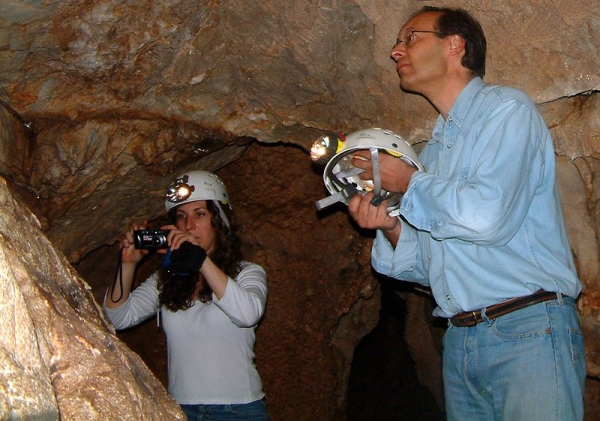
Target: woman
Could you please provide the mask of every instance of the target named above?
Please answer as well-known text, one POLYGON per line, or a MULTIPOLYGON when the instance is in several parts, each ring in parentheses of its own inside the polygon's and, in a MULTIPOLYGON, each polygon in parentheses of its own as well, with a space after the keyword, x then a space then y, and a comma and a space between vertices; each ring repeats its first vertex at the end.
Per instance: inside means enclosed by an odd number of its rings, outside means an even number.
POLYGON ((180 405, 189 420, 270 420, 264 405, 266 401, 259 375, 254 364, 255 329, 265 310, 267 294, 266 273, 259 265, 242 260, 239 238, 233 229, 231 208, 225 185, 216 175, 206 171, 191 171, 177 178, 167 189, 165 207, 173 223, 160 228, 169 231, 165 238, 169 248, 158 251, 166 255, 162 267, 131 293, 136 266, 149 250, 135 248, 134 231, 146 229, 146 223, 133 224, 122 242, 120 270, 114 283, 108 290, 104 302, 105 313, 117 329, 124 329, 137 324, 160 312, 164 330, 167 335, 169 392, 180 405))

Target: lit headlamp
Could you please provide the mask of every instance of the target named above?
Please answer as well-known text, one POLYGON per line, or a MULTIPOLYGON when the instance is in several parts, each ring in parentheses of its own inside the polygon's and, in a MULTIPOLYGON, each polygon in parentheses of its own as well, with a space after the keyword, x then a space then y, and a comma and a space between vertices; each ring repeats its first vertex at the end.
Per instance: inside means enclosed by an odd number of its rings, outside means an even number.
POLYGON ((340 151, 343 146, 343 142, 346 141, 343 134, 328 133, 316 140, 312 146, 310 154, 312 161, 320 165, 325 165, 336 153, 340 151))
POLYGON ((178 203, 184 201, 189 198, 194 191, 196 187, 188 185, 188 176, 184 175, 183 177, 177 179, 167 188, 166 193, 166 200, 172 203, 178 203))

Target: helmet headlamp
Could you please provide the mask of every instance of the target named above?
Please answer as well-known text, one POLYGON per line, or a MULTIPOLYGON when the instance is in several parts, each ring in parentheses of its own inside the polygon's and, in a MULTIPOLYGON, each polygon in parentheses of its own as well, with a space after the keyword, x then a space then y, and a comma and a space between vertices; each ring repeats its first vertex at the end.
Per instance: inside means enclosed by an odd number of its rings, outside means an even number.
POLYGON ((342 134, 329 133, 322 136, 314 142, 311 148, 311 153, 310 151, 311 158, 316 164, 324 165, 343 147, 343 143, 345 139, 342 134))
POLYGON ((168 202, 175 203, 179 203, 184 201, 189 198, 194 191, 196 187, 188 185, 188 176, 184 174, 184 176, 175 180, 167 189, 166 194, 166 198, 168 202))

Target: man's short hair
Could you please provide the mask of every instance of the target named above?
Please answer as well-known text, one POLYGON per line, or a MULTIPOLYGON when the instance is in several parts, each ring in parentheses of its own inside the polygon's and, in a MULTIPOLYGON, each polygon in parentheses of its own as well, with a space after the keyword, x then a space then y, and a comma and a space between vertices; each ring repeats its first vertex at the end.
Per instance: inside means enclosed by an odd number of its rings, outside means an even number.
POLYGON ((462 60, 461 64, 472 71, 475 75, 483 78, 485 74, 485 68, 487 45, 485 34, 479 22, 464 9, 443 8, 430 6, 425 6, 413 15, 413 17, 427 12, 433 12, 440 13, 436 23, 435 29, 441 33, 438 37, 443 37, 451 35, 460 35, 465 41, 465 54, 462 60))

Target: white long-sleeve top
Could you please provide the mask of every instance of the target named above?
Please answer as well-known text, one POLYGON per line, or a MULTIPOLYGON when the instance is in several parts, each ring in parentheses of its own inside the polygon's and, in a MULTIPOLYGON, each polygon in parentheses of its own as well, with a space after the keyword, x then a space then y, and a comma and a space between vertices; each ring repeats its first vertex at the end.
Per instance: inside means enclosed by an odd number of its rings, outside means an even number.
MULTIPOLYGON (((265 310, 267 295, 266 273, 260 265, 242 261, 241 270, 234 281, 229 277, 225 293, 219 301, 213 293, 213 301, 208 303, 197 301, 189 309, 173 312, 164 307, 160 308, 164 330, 167 335, 169 392, 179 404, 242 404, 261 399, 264 395, 260 378, 254 363, 255 329, 265 310)), ((155 315, 159 309, 159 292, 157 288, 158 272, 154 274, 132 292, 128 300, 118 308, 108 308, 104 304, 104 310, 116 329, 124 329, 135 325, 155 315)))

